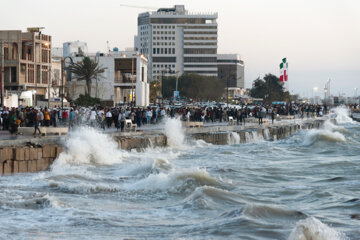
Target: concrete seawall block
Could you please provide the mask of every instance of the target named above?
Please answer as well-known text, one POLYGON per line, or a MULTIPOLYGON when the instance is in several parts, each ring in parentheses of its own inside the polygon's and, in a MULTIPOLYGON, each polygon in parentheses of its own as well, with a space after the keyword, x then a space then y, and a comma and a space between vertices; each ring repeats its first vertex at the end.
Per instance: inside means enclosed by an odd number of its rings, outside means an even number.
POLYGON ((43 149, 41 148, 37 148, 37 158, 33 160, 40 159, 43 157, 43 149))
POLYGON ((28 160, 36 160, 38 157, 38 149, 36 148, 30 148, 29 151, 29 155, 30 155, 28 160))
POLYGON ((37 172, 37 160, 29 160, 28 163, 28 172, 37 172))
POLYGON ((36 167, 36 171, 42 171, 48 169, 50 165, 49 163, 49 159, 47 158, 41 158, 43 159, 38 159, 37 162, 36 167))
POLYGON ((18 161, 18 172, 21 173, 28 172, 28 161, 18 161))
POLYGON ((57 145, 56 150, 55 158, 59 157, 59 155, 63 152, 63 148, 59 146, 58 147, 57 145))
POLYGON ((15 160, 25 160, 25 153, 24 148, 16 148, 15 153, 16 157, 15 155, 15 160))
POLYGON ((3 164, 3 174, 5 175, 12 174, 13 172, 13 166, 14 164, 12 160, 6 160, 3 164))
POLYGON ((30 160, 30 149, 32 148, 24 148, 24 160, 30 160))
POLYGON ((51 157, 51 146, 49 145, 45 145, 44 147, 43 145, 42 152, 42 157, 47 158, 51 157))
POLYGON ((19 161, 14 161, 13 169, 13 173, 18 173, 19 171, 19 161))

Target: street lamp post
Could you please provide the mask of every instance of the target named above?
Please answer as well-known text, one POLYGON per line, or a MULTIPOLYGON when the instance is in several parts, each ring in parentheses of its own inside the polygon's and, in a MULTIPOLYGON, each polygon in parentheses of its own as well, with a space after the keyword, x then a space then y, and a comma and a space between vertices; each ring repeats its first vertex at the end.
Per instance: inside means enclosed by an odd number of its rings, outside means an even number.
POLYGON ((71 64, 73 64, 73 59, 69 56, 68 56, 64 58, 61 63, 62 63, 62 67, 61 82, 62 82, 61 87, 61 109, 63 109, 64 92, 64 75, 65 65, 65 61, 67 58, 70 59, 71 64))
POLYGON ((1 47, 0 51, 1 57, 0 55, 1 60, 0 75, 0 80, 1 94, 0 92, 1 96, 1 106, 3 107, 5 106, 4 101, 4 55, 3 50, 4 50, 3 46, 4 42, 2 41, 0 41, 0 49, 1 47))

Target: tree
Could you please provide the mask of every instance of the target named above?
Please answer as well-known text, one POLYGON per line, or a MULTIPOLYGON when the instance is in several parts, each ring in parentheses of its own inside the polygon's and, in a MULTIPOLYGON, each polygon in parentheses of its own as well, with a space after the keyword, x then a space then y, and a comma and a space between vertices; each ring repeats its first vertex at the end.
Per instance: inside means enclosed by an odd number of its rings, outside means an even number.
MULTIPOLYGON (((190 74, 186 73, 179 77, 178 82, 178 90, 180 91, 180 95, 189 98, 195 99, 200 101, 215 100, 219 100, 223 95, 225 91, 225 86, 217 77, 205 76, 192 73, 190 74)), ((163 88, 164 98, 170 98, 173 96, 173 92, 176 88, 176 77, 165 77, 163 80, 163 88)))
POLYGON ((85 80, 86 82, 86 94, 90 96, 91 96, 91 91, 92 79, 97 79, 102 78, 100 74, 104 72, 106 68, 104 68, 98 65, 100 64, 95 60, 93 60, 86 56, 86 57, 83 58, 82 62, 78 63, 72 63, 70 66, 70 72, 74 74, 78 81, 85 80))
POLYGON ((281 83, 279 78, 276 76, 271 74, 267 74, 263 79, 258 78, 254 81, 252 89, 250 91, 250 96, 252 97, 259 98, 263 98, 265 103, 270 103, 274 101, 284 101, 289 100, 289 92, 285 91, 281 83))
POLYGON ((152 81, 150 84, 150 102, 156 103, 156 101, 157 97, 161 90, 160 88, 161 86, 159 81, 152 81))

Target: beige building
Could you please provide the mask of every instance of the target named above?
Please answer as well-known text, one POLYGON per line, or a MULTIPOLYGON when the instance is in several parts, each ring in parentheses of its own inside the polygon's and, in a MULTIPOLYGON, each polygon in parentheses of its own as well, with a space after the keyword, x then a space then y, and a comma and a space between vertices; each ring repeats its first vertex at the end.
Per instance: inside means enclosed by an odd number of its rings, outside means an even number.
POLYGON ((32 28, 25 32, 18 30, 0 31, 0 65, 1 75, 0 79, 1 85, 0 87, 4 86, 4 91, 3 91, 5 99, 11 95, 17 94, 19 105, 36 105, 37 100, 43 100, 48 98, 47 94, 52 84, 50 81, 51 75, 51 36, 42 34, 38 28, 32 28), (31 95, 31 100, 23 98, 29 98, 29 94, 31 95))

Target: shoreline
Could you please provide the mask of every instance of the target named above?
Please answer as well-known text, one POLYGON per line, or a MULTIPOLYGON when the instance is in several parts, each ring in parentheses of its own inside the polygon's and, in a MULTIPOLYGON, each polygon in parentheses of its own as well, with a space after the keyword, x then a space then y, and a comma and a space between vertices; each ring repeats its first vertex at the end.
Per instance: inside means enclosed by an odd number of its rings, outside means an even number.
MULTIPOLYGON (((292 135, 302 129, 320 128, 328 118, 322 117, 323 118, 300 119, 279 121, 273 124, 267 123, 260 125, 254 123, 250 123, 244 126, 238 125, 218 125, 212 124, 197 128, 182 128, 186 139, 202 140, 208 143, 217 145, 249 143, 257 139, 269 141, 283 139, 292 135)), ((37 138, 31 137, 12 140, 0 140, 0 175, 5 175, 17 173, 36 172, 47 170, 63 150, 63 147, 68 135, 64 136, 48 136, 37 138)), ((154 128, 149 128, 141 131, 131 132, 104 132, 110 135, 118 145, 118 148, 128 151, 134 149, 138 151, 151 147, 166 147, 168 144, 164 129, 154 128)))

